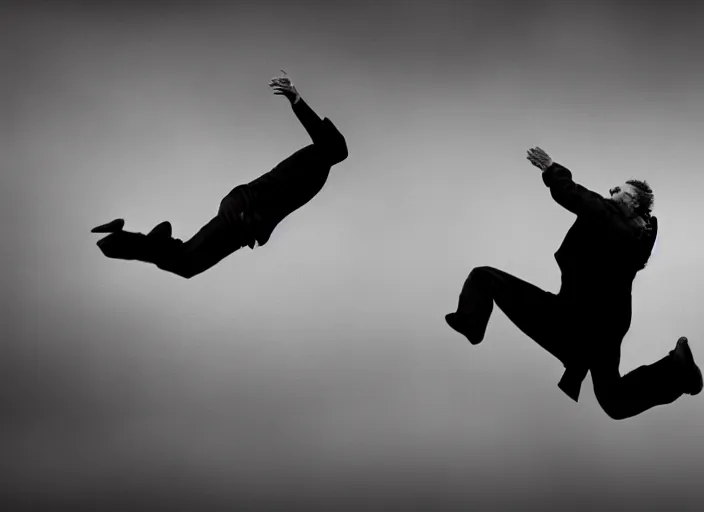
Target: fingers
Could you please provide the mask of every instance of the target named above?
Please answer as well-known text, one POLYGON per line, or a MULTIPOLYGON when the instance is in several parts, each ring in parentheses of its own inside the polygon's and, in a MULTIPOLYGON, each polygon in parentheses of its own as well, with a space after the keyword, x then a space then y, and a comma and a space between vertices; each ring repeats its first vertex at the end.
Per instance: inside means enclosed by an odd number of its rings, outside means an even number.
POLYGON ((270 80, 269 84, 276 84, 286 86, 290 86, 292 85, 290 79, 286 77, 272 77, 270 80))
POLYGON ((550 158, 543 150, 538 147, 528 149, 526 158, 531 162, 531 164, 543 170, 547 169, 551 162, 550 158))
POLYGON ((549 167, 551 160, 547 153, 539 147, 535 146, 537 147, 532 148, 527 151, 527 159, 534 165, 543 169, 549 167))
POLYGON ((290 99, 294 97, 296 93, 295 94, 295 89, 284 87, 278 85, 270 84, 270 86, 273 90, 273 95, 280 95, 286 97, 290 99))
POLYGON ((270 82, 269 85, 272 89, 279 90, 287 91, 291 93, 293 93, 294 92, 294 88, 290 85, 283 84, 272 82, 270 82))

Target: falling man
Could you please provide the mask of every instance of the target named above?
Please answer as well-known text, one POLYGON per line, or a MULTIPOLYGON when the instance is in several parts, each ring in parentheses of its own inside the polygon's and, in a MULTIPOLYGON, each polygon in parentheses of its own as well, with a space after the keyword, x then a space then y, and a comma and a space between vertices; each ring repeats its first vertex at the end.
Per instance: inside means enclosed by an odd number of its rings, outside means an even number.
POLYGON ((321 119, 303 99, 284 72, 283 76, 271 79, 269 85, 275 94, 285 96, 290 102, 294 113, 312 139, 312 143, 297 151, 268 172, 251 182, 237 186, 221 201, 217 214, 191 238, 185 242, 172 237, 172 225, 167 221, 160 223, 147 234, 124 231, 124 219, 117 219, 92 229, 93 233, 110 233, 96 243, 103 254, 109 258, 140 261, 155 264, 158 268, 188 279, 204 272, 238 249, 247 246, 251 249, 266 244, 275 228, 282 220, 307 203, 322 190, 332 167, 346 159, 348 152, 345 138, 328 118, 321 119))

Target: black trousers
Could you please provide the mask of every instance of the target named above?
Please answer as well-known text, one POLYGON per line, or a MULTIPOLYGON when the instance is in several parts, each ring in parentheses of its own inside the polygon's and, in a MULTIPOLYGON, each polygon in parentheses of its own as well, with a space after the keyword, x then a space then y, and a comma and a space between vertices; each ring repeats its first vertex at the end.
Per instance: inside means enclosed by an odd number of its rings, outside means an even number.
MULTIPOLYGON (((130 257, 112 256, 124 259, 134 259, 155 264, 161 269, 189 279, 206 271, 234 252, 246 246, 253 248, 260 230, 268 233, 267 228, 263 228, 261 210, 272 211, 272 203, 281 203, 284 207, 273 208, 276 212, 275 216, 283 218, 290 213, 285 206, 290 203, 297 207, 296 195, 306 196, 308 191, 292 185, 291 180, 280 179, 257 189, 263 189, 265 197, 248 184, 237 185, 221 201, 216 215, 192 237, 185 241, 171 237, 152 237, 136 233, 122 232, 113 234, 115 245, 129 245, 134 247, 134 254, 119 248, 121 254, 126 254, 130 257)), ((322 150, 318 146, 311 144, 301 149, 278 164, 274 171, 277 175, 286 174, 293 176, 313 166, 319 166, 322 150)), ((267 179, 272 172, 268 172, 259 179, 267 179)), ((267 215, 267 223, 272 220, 267 215)), ((109 251, 103 251, 110 257, 109 251)))
POLYGON ((154 250, 150 252, 151 261, 161 269, 189 279, 206 271, 231 254, 245 246, 254 247, 256 214, 252 207, 252 196, 246 185, 236 187, 221 201, 217 214, 192 237, 185 242, 175 238, 168 238, 153 242, 154 250))
POLYGON ((475 332, 484 335, 495 303, 519 329, 565 365, 574 364, 579 358, 586 358, 591 373, 596 399, 607 415, 614 419, 623 419, 635 416, 655 406, 671 403, 683 394, 674 360, 669 355, 650 365, 642 366, 622 376, 619 371, 621 342, 629 328, 631 319, 630 300, 626 308, 606 307, 596 298, 591 301, 572 293, 553 294, 498 269, 485 266, 472 269, 461 291, 457 312, 468 316, 475 332))

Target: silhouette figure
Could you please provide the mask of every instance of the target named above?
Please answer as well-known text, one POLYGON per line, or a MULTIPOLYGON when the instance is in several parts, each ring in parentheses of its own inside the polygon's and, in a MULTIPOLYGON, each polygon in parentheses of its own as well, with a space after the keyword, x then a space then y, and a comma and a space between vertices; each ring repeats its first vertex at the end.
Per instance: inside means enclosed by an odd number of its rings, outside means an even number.
POLYGON ((669 354, 653 364, 640 367, 621 377, 619 370, 621 342, 631 325, 632 284, 637 272, 645 267, 653 249, 658 229, 657 218, 650 215, 655 197, 646 181, 631 180, 609 191, 610 197, 603 197, 574 182, 568 169, 555 162, 540 148, 529 149, 527 158, 542 171, 543 180, 556 202, 577 216, 555 256, 561 272, 561 287, 557 296, 495 268, 483 266, 472 270, 461 291, 457 311, 446 315, 447 323, 474 344, 482 342, 495 303, 519 329, 563 363, 565 371, 558 385, 573 401, 578 401, 580 389, 587 372, 591 371, 595 395, 604 412, 613 419, 623 419, 635 416, 655 406, 671 403, 685 393, 696 396, 702 389, 702 374, 695 363, 686 338, 682 336, 669 354))
POLYGON ((245 246, 252 248, 266 244, 275 228, 283 219, 310 201, 324 186, 332 166, 345 160, 348 155, 346 140, 328 118, 321 119, 302 98, 284 71, 284 76, 270 79, 269 84, 275 95, 282 95, 290 101, 293 111, 313 141, 280 163, 270 171, 249 183, 237 186, 221 201, 217 215, 186 242, 172 237, 172 228, 168 220, 159 224, 146 234, 124 231, 124 219, 117 219, 92 229, 93 233, 110 233, 96 244, 108 258, 140 261, 154 264, 161 269, 189 279, 207 270, 232 253, 245 246))

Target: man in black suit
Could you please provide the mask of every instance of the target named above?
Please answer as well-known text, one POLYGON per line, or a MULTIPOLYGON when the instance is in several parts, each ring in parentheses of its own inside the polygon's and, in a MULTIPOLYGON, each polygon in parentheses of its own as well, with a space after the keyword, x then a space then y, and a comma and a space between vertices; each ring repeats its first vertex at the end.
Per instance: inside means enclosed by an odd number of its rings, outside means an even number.
POLYGON ((345 160, 348 155, 346 140, 328 118, 321 119, 302 98, 284 71, 284 76, 271 79, 269 85, 276 95, 283 95, 290 101, 293 111, 313 141, 280 163, 270 171, 249 183, 237 186, 221 201, 217 215, 190 239, 184 242, 171 236, 172 232, 171 224, 165 220, 147 234, 123 231, 124 219, 118 219, 94 228, 93 233, 111 233, 96 244, 108 258, 143 261, 154 264, 161 269, 189 279, 207 270, 232 253, 245 246, 252 248, 266 244, 275 228, 285 218, 311 200, 324 186, 332 166, 345 160))
POLYGON ((610 197, 606 198, 575 183, 569 170, 554 162, 540 147, 528 150, 528 159, 541 170, 544 182, 556 202, 577 216, 555 256, 562 274, 561 288, 557 296, 493 267, 477 267, 472 270, 461 291, 457 311, 446 315, 446 322, 475 345, 483 341, 494 301, 516 326, 564 364, 566 370, 558 386, 573 400, 578 400, 581 383, 591 370, 595 395, 603 410, 613 419, 623 419, 635 416, 655 406, 673 402, 684 393, 696 396, 702 389, 702 374, 695 363, 686 338, 681 336, 672 352, 654 364, 642 366, 623 376, 619 372, 621 342, 630 327, 631 317, 632 284, 636 274, 646 266, 657 236, 657 218, 650 215, 654 197, 647 182, 632 180, 610 190, 610 197))

